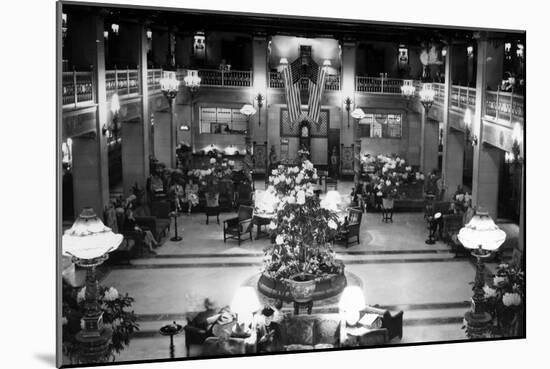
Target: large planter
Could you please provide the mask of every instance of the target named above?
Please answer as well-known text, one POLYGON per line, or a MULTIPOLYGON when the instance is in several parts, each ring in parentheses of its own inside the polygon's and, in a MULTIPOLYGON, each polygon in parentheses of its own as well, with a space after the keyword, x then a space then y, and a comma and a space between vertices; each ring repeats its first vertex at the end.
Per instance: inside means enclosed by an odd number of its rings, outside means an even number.
POLYGON ((315 276, 310 274, 304 273, 300 273, 290 277, 288 281, 291 296, 293 297, 293 301, 300 303, 308 302, 313 300, 313 293, 315 292, 316 286, 315 276))
MULTIPOLYGON (((291 286, 288 279, 278 279, 274 278, 263 272, 258 282, 258 290, 267 297, 288 302, 294 301, 294 297, 291 293, 291 286)), ((347 281, 344 274, 330 274, 314 280, 315 288, 311 297, 311 300, 315 301, 333 297, 339 295, 347 285, 347 281)))

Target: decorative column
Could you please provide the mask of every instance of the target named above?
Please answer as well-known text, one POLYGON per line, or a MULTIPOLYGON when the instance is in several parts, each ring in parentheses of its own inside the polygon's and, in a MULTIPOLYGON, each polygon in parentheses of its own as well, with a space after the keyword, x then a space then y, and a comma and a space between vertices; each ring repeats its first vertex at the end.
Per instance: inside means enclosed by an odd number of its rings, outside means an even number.
POLYGON ((258 124, 253 124, 252 134, 253 136, 253 141, 261 142, 268 141, 267 120, 267 108, 262 110, 262 107, 266 105, 267 89, 267 79, 268 75, 267 58, 268 58, 267 51, 267 40, 266 35, 255 35, 252 42, 253 64, 253 71, 252 91, 253 105, 255 105, 258 112, 257 117, 258 124), (261 95, 262 99, 257 99, 261 95))
POLYGON ((341 109, 342 113, 341 118, 341 141, 345 146, 349 146, 353 144, 357 145, 358 141, 360 147, 360 137, 356 137, 355 130, 352 126, 353 123, 350 114, 354 109, 355 88, 356 68, 356 43, 353 41, 344 41, 341 45, 342 50, 341 85, 341 90, 342 94, 341 99, 341 109), (349 97, 349 111, 346 107, 347 105, 345 102, 349 97))
POLYGON ((150 127, 149 118, 149 102, 147 66, 147 39, 146 28, 143 23, 131 29, 134 31, 135 47, 138 48, 138 72, 139 90, 141 97, 137 109, 138 113, 136 118, 122 122, 122 134, 123 140, 121 153, 122 155, 123 186, 125 195, 129 195, 132 187, 137 184, 142 188, 145 188, 146 179, 149 174, 149 131, 150 127))
POLYGON ((78 57, 75 61, 75 66, 79 69, 92 65, 94 73, 95 99, 97 106, 94 116, 94 131, 77 137, 72 137, 73 143, 72 149, 73 161, 72 171, 73 177, 74 201, 74 214, 78 214, 83 207, 94 206, 101 218, 104 207, 108 202, 109 194, 107 137, 103 133, 102 128, 108 124, 108 106, 106 96, 105 65, 104 20, 99 13, 94 15, 76 19, 72 24, 72 27, 79 27, 73 31, 80 35, 78 44, 71 48, 78 57), (80 52, 83 48, 87 52, 80 52))
POLYGON ((452 44, 447 45, 447 51, 445 59, 445 89, 443 111, 443 136, 442 143, 443 147, 442 168, 442 175, 445 191, 445 198, 448 198, 450 192, 454 191, 454 189, 448 187, 450 175, 448 165, 460 165, 462 168, 462 160, 460 160, 460 164, 455 164, 456 160, 453 158, 449 158, 450 154, 448 144, 448 139, 450 128, 450 114, 452 82, 452 71, 453 49, 452 44))
POLYGON ((481 34, 477 42, 478 47, 476 79, 476 101, 474 117, 471 130, 473 135, 478 136, 478 143, 474 146, 473 155, 472 196, 472 202, 473 206, 480 207, 488 211, 492 218, 497 217, 500 159, 500 150, 483 144, 483 121, 485 105, 486 85, 486 79, 487 73, 486 64, 488 45, 488 41, 485 34, 481 34))

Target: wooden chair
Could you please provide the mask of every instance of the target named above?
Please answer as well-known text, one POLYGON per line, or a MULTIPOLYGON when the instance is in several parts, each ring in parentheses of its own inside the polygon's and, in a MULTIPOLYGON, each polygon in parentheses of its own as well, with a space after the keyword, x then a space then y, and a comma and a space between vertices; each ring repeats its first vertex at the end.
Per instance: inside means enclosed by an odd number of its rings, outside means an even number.
POLYGON ((224 221, 224 244, 227 239, 237 239, 239 246, 242 240, 243 242, 242 236, 248 233, 250 241, 252 238, 252 227, 253 207, 241 205, 238 211, 238 216, 228 219, 224 221))
POLYGON ((239 205, 251 206, 253 205, 253 201, 252 197, 253 193, 251 184, 247 182, 240 182, 237 186, 236 200, 235 201, 236 205, 241 206, 239 205))
POLYGON ((206 205, 205 210, 206 220, 206 224, 209 224, 209 217, 212 216, 216 216, 217 225, 218 224, 220 224, 219 217, 220 212, 219 199, 219 193, 205 193, 206 205))
POLYGON ((329 177, 325 177, 325 193, 329 190, 334 190, 336 191, 338 186, 338 182, 337 179, 329 177))
POLYGON ((360 243, 360 229, 363 212, 357 209, 350 209, 348 217, 348 224, 340 231, 339 235, 339 239, 344 242, 344 243, 347 248, 352 238, 356 238, 355 242, 360 243))

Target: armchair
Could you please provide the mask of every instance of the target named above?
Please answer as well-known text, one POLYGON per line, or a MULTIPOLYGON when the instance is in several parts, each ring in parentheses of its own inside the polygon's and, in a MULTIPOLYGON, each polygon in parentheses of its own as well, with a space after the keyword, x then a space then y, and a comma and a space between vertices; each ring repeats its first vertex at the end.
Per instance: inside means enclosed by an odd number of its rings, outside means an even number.
POLYGON ((377 314, 382 317, 382 328, 388 329, 388 341, 396 337, 402 338, 403 324, 403 311, 401 311, 394 313, 384 309, 378 307, 378 304, 373 306, 367 306, 362 312, 377 314))
POLYGON ((168 234, 170 227, 170 218, 169 220, 170 204, 166 201, 157 201, 152 204, 152 209, 150 210, 145 206, 140 207, 147 210, 138 215, 136 214, 135 218, 138 225, 143 228, 150 230, 157 241, 159 241, 168 234))
POLYGON ((249 234, 249 237, 252 241, 252 223, 253 209, 251 206, 247 206, 241 205, 238 211, 238 216, 224 221, 224 244, 227 239, 237 239, 239 246, 242 240, 241 237, 247 233, 249 234))
POLYGON ((363 214, 361 210, 354 209, 350 209, 348 217, 348 222, 339 233, 338 238, 344 242, 347 248, 352 238, 356 238, 355 242, 360 243, 360 236, 359 236, 362 217, 363 214))
POLYGON ((190 354, 190 348, 192 344, 198 345, 202 345, 208 337, 212 337, 212 332, 208 330, 201 327, 194 326, 192 321, 188 316, 187 320, 187 324, 184 328, 185 335, 185 339, 186 353, 189 358, 190 354))

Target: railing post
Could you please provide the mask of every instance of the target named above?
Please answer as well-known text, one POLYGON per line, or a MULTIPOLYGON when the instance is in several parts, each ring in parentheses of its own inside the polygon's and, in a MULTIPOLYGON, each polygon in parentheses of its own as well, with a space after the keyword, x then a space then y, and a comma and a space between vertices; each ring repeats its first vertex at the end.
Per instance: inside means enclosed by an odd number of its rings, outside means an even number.
POLYGON ((76 108, 78 100, 77 99, 77 85, 76 70, 74 66, 73 68, 73 86, 74 104, 75 108, 76 108))
POLYGON ((499 96, 500 86, 498 86, 497 89, 496 99, 495 108, 495 118, 498 122, 499 114, 499 96))
POLYGON ((470 107, 469 106, 469 93, 470 89, 469 86, 466 90, 466 108, 470 107))
POLYGON ((514 91, 513 86, 511 91, 510 98, 510 124, 512 124, 513 120, 513 103, 514 91))
POLYGON ((224 70, 221 70, 221 86, 224 87, 224 70))
POLYGON ((129 67, 127 66, 126 76, 126 80, 127 86, 126 85, 127 95, 131 94, 130 93, 130 82, 129 67))
POLYGON ((92 65, 91 69, 91 76, 90 74, 91 80, 90 78, 91 84, 91 99, 92 103, 95 103, 95 86, 94 69, 94 65, 92 65))
POLYGON ((117 66, 115 65, 114 73, 115 79, 115 86, 114 90, 116 90, 113 92, 118 93, 118 75, 117 66))

